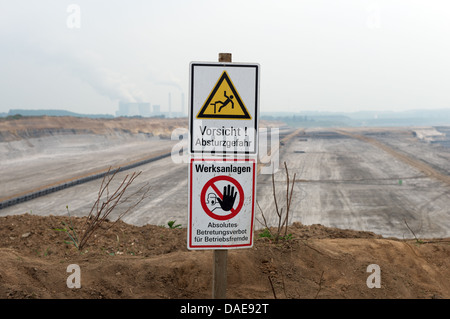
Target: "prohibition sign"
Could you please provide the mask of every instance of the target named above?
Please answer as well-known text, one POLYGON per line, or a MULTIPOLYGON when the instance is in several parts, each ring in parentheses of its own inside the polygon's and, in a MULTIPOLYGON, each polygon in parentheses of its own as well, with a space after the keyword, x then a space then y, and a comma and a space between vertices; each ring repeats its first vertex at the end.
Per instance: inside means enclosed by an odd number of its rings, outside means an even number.
POLYGON ((212 218, 218 220, 227 220, 232 218, 236 216, 240 211, 243 205, 244 199, 244 192, 242 187, 238 181, 233 178, 229 176, 216 176, 208 181, 202 189, 200 199, 202 207, 206 214, 212 218), (215 183, 219 181, 227 181, 233 184, 237 188, 239 195, 239 202, 236 208, 231 208, 230 211, 231 213, 227 215, 218 215, 212 212, 206 204, 206 196, 207 190, 211 187, 221 200, 223 200, 223 195, 215 184, 215 183))

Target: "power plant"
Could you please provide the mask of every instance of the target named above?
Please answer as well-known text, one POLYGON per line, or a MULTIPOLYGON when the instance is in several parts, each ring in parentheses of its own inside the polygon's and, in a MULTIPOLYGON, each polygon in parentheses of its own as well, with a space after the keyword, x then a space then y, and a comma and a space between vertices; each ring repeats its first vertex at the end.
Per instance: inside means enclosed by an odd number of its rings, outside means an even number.
POLYGON ((179 111, 174 111, 172 108, 172 95, 169 91, 168 96, 168 108, 167 112, 161 111, 161 106, 158 104, 152 105, 148 102, 131 102, 119 101, 119 106, 117 111, 115 112, 118 117, 122 116, 127 117, 139 116, 142 117, 163 117, 167 118, 178 117, 184 117, 188 115, 185 109, 184 93, 181 93, 180 100, 180 106, 179 111))

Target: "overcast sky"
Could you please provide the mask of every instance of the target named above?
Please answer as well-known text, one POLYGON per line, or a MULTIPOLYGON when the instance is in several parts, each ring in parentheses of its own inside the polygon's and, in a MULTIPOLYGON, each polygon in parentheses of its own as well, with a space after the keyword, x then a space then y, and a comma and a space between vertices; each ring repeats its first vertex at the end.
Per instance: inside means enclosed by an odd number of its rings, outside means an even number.
POLYGON ((255 62, 261 64, 261 112, 318 110, 322 111, 401 110, 425 108, 450 108, 450 0, 403 1, 347 0, 312 1, 212 0, 132 0, 122 1, 100 0, 16 0, 0 0, 0 112, 8 112, 9 108, 46 109, 64 109, 81 113, 116 113, 119 100, 148 102, 161 105, 161 111, 167 111, 169 91, 172 96, 172 111, 181 108, 181 93, 185 94, 185 110, 188 106, 189 66, 190 61, 217 61, 218 52, 232 52, 234 62, 255 62))

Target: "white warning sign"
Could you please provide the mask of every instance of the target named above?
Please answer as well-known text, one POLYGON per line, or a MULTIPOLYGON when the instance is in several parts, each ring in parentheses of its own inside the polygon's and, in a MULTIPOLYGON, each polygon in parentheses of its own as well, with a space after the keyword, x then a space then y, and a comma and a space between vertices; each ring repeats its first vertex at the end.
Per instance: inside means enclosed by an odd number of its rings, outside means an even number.
POLYGON ((225 154, 243 154, 256 155, 258 147, 259 89, 259 64, 251 63, 214 63, 190 62, 190 77, 189 120, 190 134, 189 153, 194 154, 208 154, 212 155, 225 154))
POLYGON ((253 233, 256 175, 256 160, 251 158, 235 159, 215 159, 191 158, 189 168, 189 197, 188 230, 188 249, 215 249, 248 248, 253 245, 253 233))

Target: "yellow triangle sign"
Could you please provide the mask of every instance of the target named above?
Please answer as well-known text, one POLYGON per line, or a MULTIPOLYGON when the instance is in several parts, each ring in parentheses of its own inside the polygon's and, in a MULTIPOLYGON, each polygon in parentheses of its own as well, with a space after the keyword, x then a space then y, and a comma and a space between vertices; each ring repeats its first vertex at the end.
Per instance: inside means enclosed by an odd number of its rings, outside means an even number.
POLYGON ((196 119, 252 119, 226 71, 224 71, 214 87, 197 115, 196 119))

